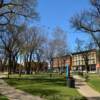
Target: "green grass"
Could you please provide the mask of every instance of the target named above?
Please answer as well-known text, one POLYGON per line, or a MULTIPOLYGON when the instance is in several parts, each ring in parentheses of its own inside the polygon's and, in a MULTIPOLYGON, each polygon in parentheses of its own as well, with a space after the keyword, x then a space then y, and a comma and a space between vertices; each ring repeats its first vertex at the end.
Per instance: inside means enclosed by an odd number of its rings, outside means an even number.
POLYGON ((8 100, 7 97, 4 96, 0 94, 0 100, 8 100))
MULTIPOLYGON (((30 75, 23 74, 22 73, 21 78, 45 78, 50 77, 50 75, 51 73, 44 73, 40 72, 42 73, 30 75)), ((63 75, 59 75, 58 73, 53 73, 52 72, 52 76, 57 78, 58 77, 64 77, 65 76, 65 72, 63 75)), ((18 74, 12 74, 11 73, 10 78, 20 78, 18 74)))
POLYGON ((20 89, 29 93, 33 95, 39 96, 48 100, 85 100, 77 91, 77 90, 72 88, 68 88, 66 85, 66 81, 64 80, 63 76, 60 76, 56 74, 55 73, 51 79, 49 75, 50 74, 41 74, 37 75, 24 75, 23 74, 22 79, 15 79, 13 78, 15 77, 17 78, 18 76, 17 75, 13 76, 11 76, 13 79, 6 79, 5 81, 12 86, 17 87, 15 88, 20 89), (29 80, 27 80, 23 78, 32 78, 29 80))
POLYGON ((88 84, 97 91, 100 92, 100 76, 99 76, 96 74, 89 74, 89 79, 88 84))

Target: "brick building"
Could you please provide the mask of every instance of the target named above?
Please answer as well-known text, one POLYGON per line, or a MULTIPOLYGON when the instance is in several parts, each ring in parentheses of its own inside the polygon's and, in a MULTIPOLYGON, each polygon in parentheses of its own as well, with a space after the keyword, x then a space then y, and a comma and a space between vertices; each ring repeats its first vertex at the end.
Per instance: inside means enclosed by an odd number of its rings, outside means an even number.
POLYGON ((72 53, 72 56, 68 55, 60 57, 57 57, 53 58, 52 65, 54 70, 57 71, 65 71, 66 64, 68 64, 72 70, 83 70, 84 71, 86 67, 85 67, 87 63, 89 65, 88 68, 89 71, 96 71, 97 67, 100 68, 100 56, 98 56, 98 54, 96 50, 94 48, 93 50, 83 51, 85 52, 80 52, 72 53))
POLYGON ((66 64, 68 64, 70 67, 71 69, 72 64, 72 60, 70 59, 72 59, 70 55, 65 55, 67 56, 57 57, 53 58, 52 64, 53 68, 54 71, 59 72, 57 71, 61 72, 65 71, 66 64))

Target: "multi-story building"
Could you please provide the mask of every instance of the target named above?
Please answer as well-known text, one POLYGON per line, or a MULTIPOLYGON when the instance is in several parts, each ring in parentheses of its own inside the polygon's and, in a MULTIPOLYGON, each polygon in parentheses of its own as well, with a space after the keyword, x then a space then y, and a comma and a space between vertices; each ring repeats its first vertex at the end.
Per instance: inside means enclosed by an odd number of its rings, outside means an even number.
POLYGON ((85 66, 88 65, 88 70, 91 71, 96 70, 96 66, 97 62, 95 61, 97 61, 96 50, 89 50, 87 51, 75 53, 73 53, 72 60, 72 66, 74 67, 71 67, 75 70, 85 70, 85 66))
POLYGON ((97 61, 96 68, 99 73, 100 71, 100 50, 97 50, 97 61))
POLYGON ((65 55, 67 56, 57 57, 53 58, 52 64, 54 71, 59 72, 57 71, 63 72, 61 71, 65 71, 66 64, 68 64, 70 67, 71 69, 72 64, 71 66, 72 61, 71 63, 72 60, 70 59, 72 59, 70 55, 65 55))
POLYGON ((63 69, 64 70, 66 66, 66 64, 68 64, 72 70, 80 70, 84 71, 86 69, 86 65, 88 65, 88 70, 90 71, 94 71, 98 68, 95 67, 100 67, 100 56, 98 56, 97 52, 94 48, 93 50, 83 51, 85 52, 80 52, 72 53, 72 55, 68 55, 61 57, 57 57, 53 58, 53 62, 52 63, 53 69, 55 69, 59 71, 63 69))

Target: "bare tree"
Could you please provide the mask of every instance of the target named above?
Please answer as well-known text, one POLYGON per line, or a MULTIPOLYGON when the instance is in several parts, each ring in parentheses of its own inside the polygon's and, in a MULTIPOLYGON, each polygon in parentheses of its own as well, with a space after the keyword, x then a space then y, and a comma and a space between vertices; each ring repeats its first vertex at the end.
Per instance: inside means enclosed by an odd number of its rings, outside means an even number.
POLYGON ((37 3, 37 0, 0 0, 0 25, 3 26, 4 26, 10 23, 11 19, 7 16, 9 15, 16 16, 16 19, 17 17, 19 21, 22 17, 28 19, 26 18, 31 19, 37 18, 38 15, 35 8, 37 3))
MULTIPOLYGON (((85 41, 78 38, 76 40, 76 51, 78 52, 82 52, 81 56, 82 56, 85 66, 85 69, 88 74, 89 68, 89 52, 88 51, 93 49, 94 47, 93 43, 90 41, 89 43, 85 43, 85 41)), ((82 71, 83 73, 83 69, 82 67, 82 71)))
POLYGON ((0 35, 0 41, 2 48, 0 48, 1 49, 5 50, 4 51, 4 54, 6 58, 7 58, 9 63, 8 64, 8 76, 9 78, 9 73, 10 75, 12 68, 14 73, 16 69, 17 57, 17 55, 21 46, 20 47, 21 44, 20 35, 23 29, 22 26, 18 27, 17 27, 13 25, 9 25, 11 24, 7 25, 6 30, 6 32, 1 32, 0 35))
POLYGON ((99 48, 100 50, 100 37, 98 39, 98 36, 100 36, 100 2, 99 0, 90 0, 90 3, 92 7, 91 9, 87 10, 84 11, 79 14, 77 14, 71 18, 72 27, 73 27, 77 30, 85 32, 92 36, 93 39, 95 43, 99 48))
POLYGON ((67 41, 67 32, 66 32, 62 29, 60 27, 56 27, 56 28, 53 33, 54 38, 53 39, 53 40, 55 44, 55 50, 56 48, 55 52, 56 50, 55 55, 58 59, 58 65, 59 71, 62 75, 63 67, 65 66, 62 65, 62 61, 60 61, 61 63, 59 67, 59 63, 60 57, 61 59, 63 55, 64 56, 68 53, 68 49, 66 48, 68 48, 67 41))
POLYGON ((23 39, 22 37, 23 43, 23 49, 22 47, 23 51, 22 49, 24 56, 25 59, 24 59, 26 63, 25 65, 26 67, 27 74, 30 74, 31 68, 31 64, 35 55, 37 57, 37 61, 40 62, 40 59, 42 58, 40 58, 42 54, 41 51, 42 51, 42 47, 44 43, 45 39, 44 35, 41 30, 40 28, 36 27, 32 27, 30 28, 26 28, 26 29, 23 33, 23 37, 22 35, 23 39))
MULTIPOLYGON (((66 55, 67 51, 67 35, 66 37, 67 34, 62 28, 58 27, 56 27, 53 31, 51 35, 52 35, 52 38, 48 40, 48 42, 46 48, 46 54, 47 58, 50 63, 50 68, 54 67, 53 66, 52 64, 53 62, 53 58, 56 57, 58 58, 62 56, 66 55)), ((62 67, 60 66, 59 65, 59 61, 58 63, 58 67, 62 67)))
POLYGON ((54 67, 52 65, 52 61, 55 54, 55 46, 53 41, 52 40, 48 40, 50 41, 47 41, 47 43, 44 49, 45 56, 48 61, 49 61, 50 67, 50 68, 54 67))

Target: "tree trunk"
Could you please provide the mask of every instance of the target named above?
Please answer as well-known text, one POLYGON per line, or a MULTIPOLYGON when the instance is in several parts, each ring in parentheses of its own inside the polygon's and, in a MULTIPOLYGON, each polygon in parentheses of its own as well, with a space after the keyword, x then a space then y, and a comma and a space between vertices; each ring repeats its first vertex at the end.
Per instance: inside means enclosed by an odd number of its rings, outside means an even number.
POLYGON ((29 60, 27 68, 27 74, 31 74, 31 70, 32 58, 32 51, 29 56, 29 60))
POLYGON ((16 65, 15 55, 13 58, 13 73, 17 72, 16 71, 16 69, 17 63, 16 65))
POLYGON ((11 73, 12 62, 11 57, 11 53, 9 53, 9 60, 8 71, 8 79, 9 77, 9 76, 11 73))

